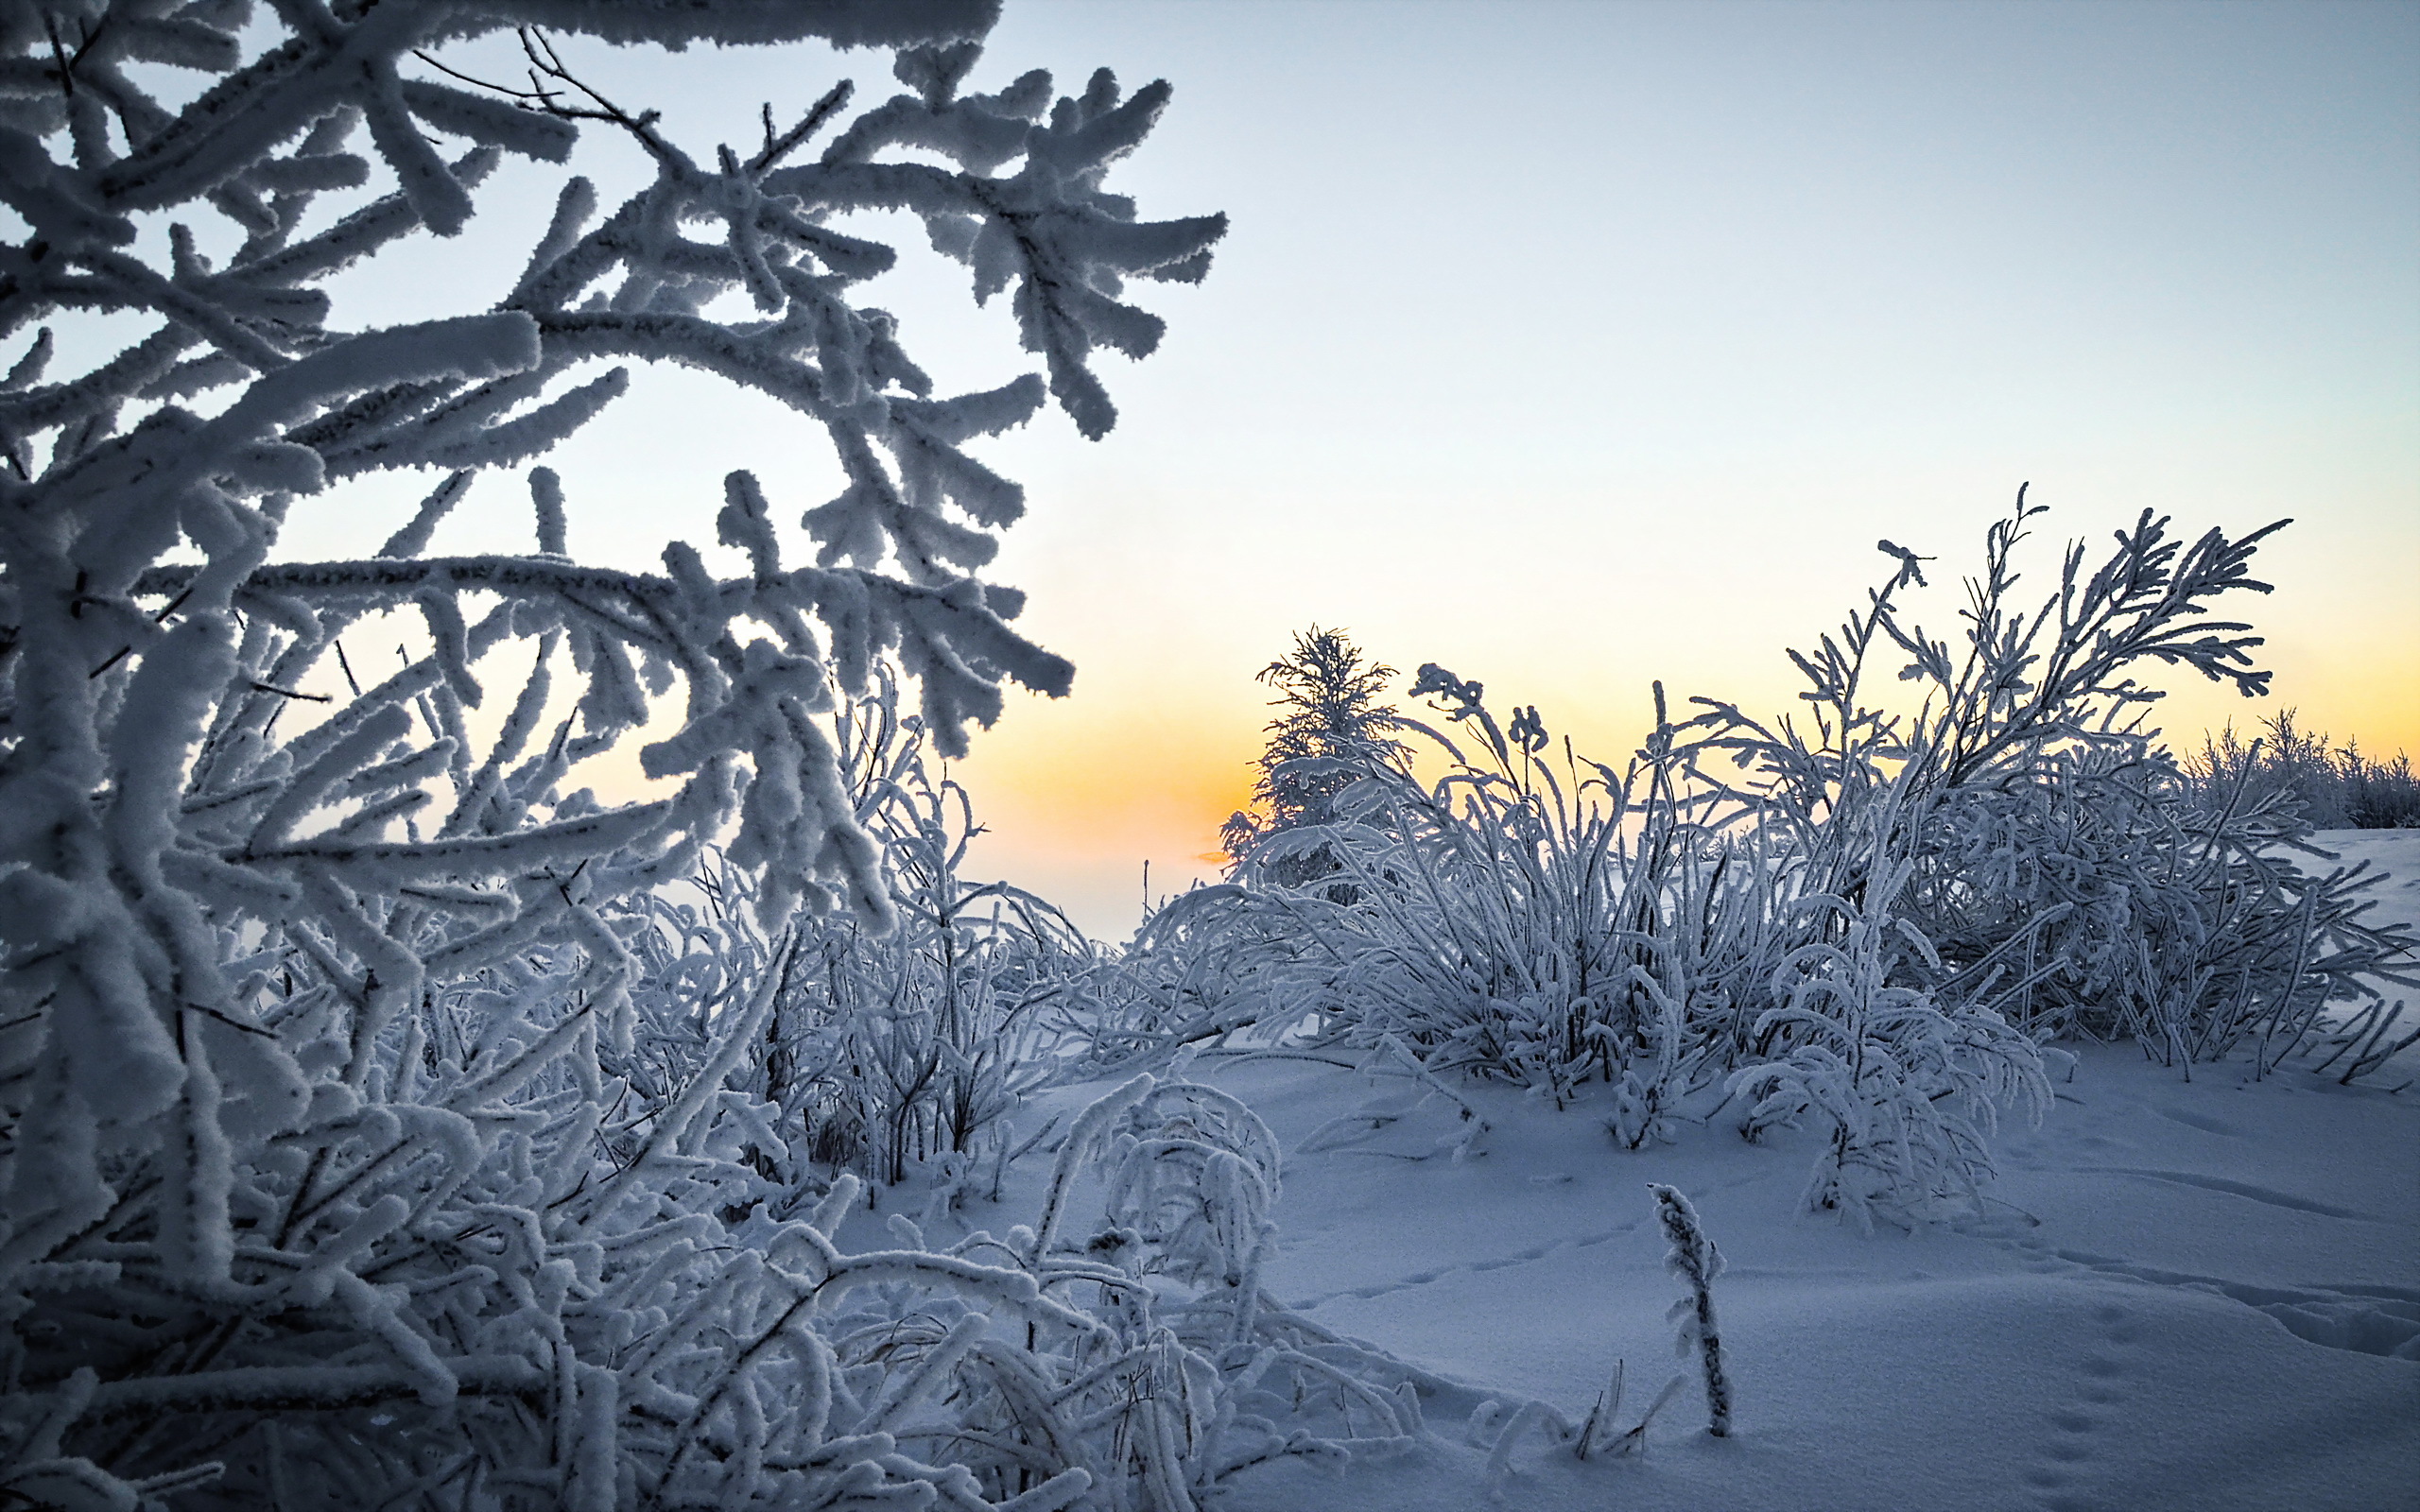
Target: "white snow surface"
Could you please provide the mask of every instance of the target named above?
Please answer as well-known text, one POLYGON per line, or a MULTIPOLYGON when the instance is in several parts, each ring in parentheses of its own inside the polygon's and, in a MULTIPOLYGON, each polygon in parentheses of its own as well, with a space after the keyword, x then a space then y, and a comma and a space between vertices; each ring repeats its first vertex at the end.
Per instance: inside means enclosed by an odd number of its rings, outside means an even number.
MULTIPOLYGON (((1465 1091, 1489 1129, 1459 1164, 1447 1149, 1463 1128, 1442 1101, 1346 1143, 1301 1151, 1302 1138, 1373 1092, 1356 1071, 1306 1060, 1198 1061, 1192 1074, 1241 1095, 1270 1123, 1288 1149, 1270 1293, 1313 1319, 1454 1383, 1422 1397, 1428 1432, 1408 1452, 1339 1469, 1289 1460, 1242 1472, 1217 1505, 1228 1512, 1463 1512, 1476 1508, 1852 1512, 1867 1508, 2379 1512, 2420 1506, 2420 1086, 2341 1085, 2291 1070, 2256 1083, 2235 1062, 2180 1072, 2150 1063, 2133 1045, 2083 1046, 2042 1128, 2004 1127, 1987 1220, 1907 1234, 1798 1214, 1811 1148, 1803 1136, 1746 1145, 1724 1118, 1684 1127, 1677 1144, 1630 1154, 1616 1147, 1593 1104, 1564 1110, 1497 1089, 1465 1091), (1621 1359, 1629 1374, 1625 1429, 1676 1368, 1667 1311, 1677 1297, 1648 1183, 1685 1192, 1728 1263, 1713 1287, 1736 1402, 1733 1436, 1710 1437, 1696 1373, 1651 1429, 1644 1456, 1583 1461, 1535 1431, 1512 1449, 1510 1477, 1490 1484, 1490 1442, 1465 1433, 1474 1407, 1539 1399, 1578 1422, 1621 1359)), ((2378 912, 2420 918, 2420 831, 2333 833, 2320 843, 2391 869, 2378 912)), ((1045 1160, 1014 1167, 1002 1204, 975 1203, 954 1220, 995 1230, 1032 1210, 1045 1160)), ((1051 1098, 1079 1107, 1097 1088, 1051 1098)))

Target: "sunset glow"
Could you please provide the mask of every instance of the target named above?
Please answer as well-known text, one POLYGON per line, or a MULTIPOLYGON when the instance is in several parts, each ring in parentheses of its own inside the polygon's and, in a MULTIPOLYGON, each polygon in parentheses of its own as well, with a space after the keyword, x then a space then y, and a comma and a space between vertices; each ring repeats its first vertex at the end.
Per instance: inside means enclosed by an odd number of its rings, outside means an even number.
MULTIPOLYGON (((1022 1, 1008 8, 974 79, 991 89, 1030 67, 1176 83, 1152 146, 1111 179, 1163 215, 1226 211, 1233 225, 1203 284, 1142 288, 1169 331, 1149 361, 1103 364, 1119 425, 1090 444, 1053 413, 977 451, 1028 490, 1028 511, 985 576, 1030 592, 1020 627, 1079 668, 1063 704, 1018 695, 958 772, 977 800, 980 865, 1054 898, 1103 936, 1132 928, 1149 859, 1155 892, 1212 875, 1217 824, 1246 798, 1268 709, 1253 674, 1316 620, 1406 672, 1433 660, 1541 713, 1590 754, 1618 760, 1647 728, 1650 682, 1777 713, 1796 692, 1784 650, 1830 629, 1887 567, 1877 537, 1939 558, 1927 623, 1954 626, 1958 579, 2021 482, 2044 505, 2028 588, 2047 593, 2066 539, 2101 540, 2149 507, 2191 532, 2295 519, 2256 563, 2276 593, 2232 605, 2269 638, 2270 700, 2180 683, 2157 721, 2185 745, 2230 718, 2246 729, 2277 711, 2379 754, 2420 744, 2420 9, 2368 6, 1182 5, 1022 1)), ((771 402, 648 370, 613 415, 558 450, 582 556, 650 567, 667 533, 710 546, 722 471, 755 469, 786 526, 839 487, 821 442, 771 402)), ((796 94, 795 63, 592 50, 598 80, 656 100, 683 141, 748 140, 759 100, 796 94)), ((963 270, 926 258, 872 284, 946 392, 1014 377, 1009 310, 964 314, 963 270)), ((526 507, 487 484, 482 510, 447 524, 446 550, 524 539, 526 507)), ((472 236, 526 247, 545 201, 515 199, 509 165, 472 236)), ((383 287, 339 284, 339 294, 376 315, 383 287)), ((831 64, 887 89, 862 54, 831 64)))

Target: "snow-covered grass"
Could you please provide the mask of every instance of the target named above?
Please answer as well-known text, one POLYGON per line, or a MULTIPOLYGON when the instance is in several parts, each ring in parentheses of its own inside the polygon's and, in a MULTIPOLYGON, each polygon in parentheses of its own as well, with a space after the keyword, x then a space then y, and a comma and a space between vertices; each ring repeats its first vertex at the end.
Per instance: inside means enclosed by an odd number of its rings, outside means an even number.
MULTIPOLYGON (((2368 1090, 2204 1074, 2189 1084, 2126 1047, 2087 1052, 2041 1132, 2006 1143, 1993 1222, 1873 1237, 1793 1213, 1805 1151, 1745 1147, 1724 1128, 1698 1129, 1663 1150, 1618 1152, 1592 1123, 1482 1092, 1492 1130, 1474 1160, 1413 1159, 1444 1129, 1408 1122, 1367 1143, 1290 1160, 1272 1287, 1310 1316, 1485 1394, 1542 1398, 1577 1418, 1618 1358, 1645 1387, 1671 1369, 1666 1311, 1676 1296, 1646 1183, 1666 1182, 1691 1194, 1729 1264, 1717 1285, 1736 1407, 1732 1436, 1715 1441, 1690 1400, 1661 1418, 1643 1459, 1581 1462, 1539 1439, 1514 1452, 1513 1504, 1540 1507, 1745 1508, 1969 1507, 2384 1508, 2408 1496, 2420 1440, 2419 1104, 2368 1090)), ((1481 1503, 1487 1451, 1457 1437, 1451 1402, 1428 1408, 1441 1435, 1403 1462, 1357 1469, 1331 1486, 1275 1472, 1238 1494, 1238 1507, 1472 1507, 1481 1503)), ((1298 1063, 1238 1067, 1226 1078, 1287 1136, 1325 1114, 1344 1074, 1298 1063)))

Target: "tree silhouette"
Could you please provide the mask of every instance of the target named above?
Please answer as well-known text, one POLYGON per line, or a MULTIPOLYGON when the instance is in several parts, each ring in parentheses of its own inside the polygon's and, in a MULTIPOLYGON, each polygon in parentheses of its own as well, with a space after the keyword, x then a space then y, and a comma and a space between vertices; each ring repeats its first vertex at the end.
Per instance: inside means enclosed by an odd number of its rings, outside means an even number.
POLYGON ((1289 832, 1331 822, 1335 797, 1371 768, 1401 760, 1408 748, 1391 736, 1404 726, 1392 706, 1378 700, 1396 669, 1369 660, 1345 631, 1314 626, 1296 634, 1293 651, 1265 667, 1257 679, 1280 691, 1272 705, 1285 712, 1270 722, 1254 791, 1258 813, 1236 811, 1221 829, 1222 846, 1239 874, 1249 864, 1261 879, 1283 885, 1299 886, 1338 871, 1340 864, 1324 845, 1268 847, 1269 842, 1289 832))

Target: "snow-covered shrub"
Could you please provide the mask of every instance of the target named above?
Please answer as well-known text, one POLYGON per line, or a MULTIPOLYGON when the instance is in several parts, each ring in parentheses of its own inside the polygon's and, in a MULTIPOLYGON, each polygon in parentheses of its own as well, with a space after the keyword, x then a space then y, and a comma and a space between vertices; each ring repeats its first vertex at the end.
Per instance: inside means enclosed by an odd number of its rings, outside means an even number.
POLYGON ((1905 866, 1867 880, 1859 902, 1819 895, 1800 900, 1812 938, 1793 951, 1773 974, 1776 1003, 1755 1021, 1754 1038, 1772 1058, 1735 1071, 1729 1084, 1754 1100, 1741 1126, 1752 1139, 1772 1126, 1816 1119, 1827 1137, 1803 1200, 1809 1210, 1845 1211, 1869 1229, 1876 1215, 1908 1222, 1979 1210, 1981 1184, 1994 1174, 1989 1146, 2001 1103, 2016 1103, 2036 1122, 2049 1109, 2051 1092, 2035 1045, 1986 1002, 1962 1001, 1915 985, 1911 960, 1939 971, 1939 954, 1897 908, 1910 870, 1905 866))
MULTIPOLYGON (((922 1263, 934 1268, 921 1286, 894 1290, 829 1325, 843 1351, 936 1383, 921 1415, 897 1414, 886 1424, 899 1443, 932 1442, 931 1454, 967 1467, 980 1495, 1003 1499, 1055 1485, 1092 1487, 1082 1506, 1183 1512, 1238 1471, 1287 1454, 1335 1460, 1404 1448, 1422 1425, 1417 1391, 1437 1382, 1340 1338, 1276 1304, 1258 1280, 1276 1231, 1267 1216, 1279 1190, 1278 1150, 1265 1125, 1233 1097, 1200 1083, 1144 1074, 1109 1092, 1077 1117, 1058 1154, 1038 1223, 998 1237, 980 1231, 922 1263), (943 1281, 964 1295, 947 1264, 1026 1281, 1041 1302, 1090 1323, 1090 1329, 1028 1328, 1002 1338, 962 1320, 967 1306, 936 1305, 943 1281), (1106 1181, 1105 1209, 1088 1234, 1068 1225, 1078 1179, 1088 1170, 1106 1181)), ((904 1221, 893 1226, 921 1248, 922 1239, 904 1221)), ((831 1201, 855 1194, 845 1182, 831 1201)))
POLYGON ((2252 1048, 2259 1073, 2330 1040, 2319 1017, 2330 1004, 2377 994, 2362 976, 2408 977, 2410 946, 2402 932, 2366 928, 2359 917, 2378 877, 2362 867, 2307 871, 2294 856, 2314 853, 2307 826, 2282 793, 2216 805, 2183 782, 2158 752, 2086 750, 2052 753, 2027 782, 1974 787, 1945 796, 1929 829, 1909 916, 1945 955, 1970 962, 1993 957, 2018 989, 2003 1003, 2011 1020, 2037 1036, 2132 1037, 2162 1063, 2185 1067, 2252 1048))
POLYGON ((2337 747, 2326 733, 2306 730, 2296 724, 2296 711, 2289 709, 2259 722, 2260 734, 2247 744, 2231 724, 2204 737, 2201 750, 2181 752, 2180 765, 2206 809, 2256 803, 2277 792, 2290 793, 2311 827, 2322 830, 2420 827, 2420 783, 2405 752, 2384 761, 2368 756, 2353 740, 2337 747))
POLYGON ((2247 574, 2256 546, 2276 525, 2233 541, 2213 530, 2187 547, 2147 511, 2089 574, 2082 542, 2066 550, 2056 591, 2031 609, 2017 602, 2015 554, 2036 514, 2020 494, 2015 509, 1988 531, 1983 574, 1968 581, 1960 652, 1903 620, 1898 595, 1923 580, 1920 558, 1884 542, 1898 570, 1815 654, 1792 654, 1807 679, 1812 731, 1784 720, 1771 727, 1707 699, 1692 757, 1726 752, 1752 776, 1728 791, 1803 864, 1807 895, 1855 900, 1906 864, 1895 906, 1939 957, 1904 956, 1905 982, 1951 1002, 1990 1000, 2030 1033, 2129 1034, 2169 1064, 2212 1059, 2257 1043, 2260 1071, 2322 1041, 2327 1003, 2378 998, 2375 978, 2408 981, 2416 943, 2409 934, 2361 923, 2359 870, 2308 878, 2287 861, 2309 829, 2289 799, 2201 801, 2144 722, 2159 696, 2133 680, 2147 662, 2182 665, 2256 696, 2270 677, 2251 667, 2248 626, 2205 618, 2210 601, 2227 593, 2268 590, 2247 574), (1869 682, 1903 655, 1896 680, 1914 687, 1897 713, 1869 682))
POLYGON ((1292 964, 1293 1002, 1314 1011, 1329 1035, 1362 1043, 1395 1035, 1433 1071, 1508 1079, 1567 1102, 1582 1082, 1604 1078, 1635 1104, 1634 1140, 1644 1139, 1689 1076, 1701 1039, 1691 1024, 1720 990, 1699 973, 1737 942, 1696 936, 1707 949, 1674 948, 1673 907, 1704 923, 1729 902, 1717 842, 1669 799, 1663 763, 1645 762, 1621 774, 1565 751, 1560 764, 1541 756, 1549 739, 1535 709, 1517 710, 1509 730, 1484 706, 1481 688, 1432 664, 1423 668, 1414 694, 1433 696, 1476 749, 1420 721, 1401 723, 1443 750, 1449 767, 1435 782, 1423 782, 1401 758, 1372 762, 1333 801, 1334 820, 1268 835, 1248 856, 1241 876, 1282 906, 1304 947, 1292 964), (1285 887, 1289 858, 1311 848, 1329 859, 1346 886, 1285 887))
MULTIPOLYGON (((767 1120, 735 1084, 770 1020, 796 919, 843 911, 878 931, 897 904, 820 719, 889 657, 917 680, 924 730, 944 755, 1001 708, 1003 680, 1060 692, 1070 669, 1009 628, 1020 595, 976 578, 1022 496, 960 449, 1058 401, 1088 436, 1115 419, 1088 354, 1150 350, 1160 324, 1115 297, 1122 277, 1198 278, 1220 221, 1142 222, 1100 177, 1150 129, 1167 86, 1126 96, 1104 72, 1068 99, 1037 72, 988 96, 958 93, 994 10, 980 0, 601 8, 552 0, 281 7, 269 50, 247 60, 244 5, 61 0, 0 9, 0 333, 25 343, 0 391, 0 1486, 36 1503, 368 1505, 422 1496, 476 1507, 745 1503, 971 1484, 895 1456, 875 1431, 919 1399, 853 1401, 792 1326, 821 1250, 790 1271, 723 1228, 769 1188, 742 1154, 767 1120), (849 487, 804 517, 817 564, 787 566, 769 501, 747 473, 725 478, 716 538, 746 561, 728 576, 677 541, 656 575, 576 565, 558 477, 530 470, 535 551, 432 558, 432 533, 487 472, 537 457, 622 393, 628 359, 684 363, 780 399, 833 441, 849 487), (700 163, 656 125, 580 89, 545 38, 527 36, 545 90, 518 102, 458 87, 414 61, 421 50, 520 26, 670 46, 798 40, 893 48, 906 93, 848 118, 844 84, 756 150, 700 163), (325 281, 422 228, 452 235, 504 151, 560 163, 584 120, 634 137, 656 177, 601 220, 591 185, 571 180, 527 268, 499 270, 490 314, 356 332, 332 323, 325 281), (769 969, 706 1016, 719 1033, 642 1096, 634 901, 687 873, 717 834, 758 883, 752 902, 769 969), (853 301, 894 252, 835 227, 852 212, 907 209, 974 272, 977 297, 1011 289, 1024 342, 1047 370, 982 393, 937 398, 884 312, 853 301), (280 529, 351 478, 399 468, 441 477, 417 514, 359 560, 281 560, 280 529), (650 699, 668 700, 640 760, 664 796, 607 806, 575 784, 579 767, 650 723, 650 699), (399 617, 418 647, 382 678, 360 652, 399 617), (215 81, 184 102, 158 96, 177 69, 215 81)), ((974 1280, 988 1303, 1055 1316, 1027 1283, 974 1280)), ((887 1283, 931 1270, 886 1261, 846 1274, 887 1283)))
POLYGON ((1110 1075, 1161 1064, 1185 1050, 1247 1029, 1267 1040, 1298 1031, 1318 1032, 1329 958, 1315 933, 1305 926, 1305 901, 1282 891, 1254 891, 1235 883, 1195 887, 1167 901, 1146 919, 1134 936, 1083 985, 1089 989, 1052 1016, 1061 1045, 1073 1051, 1086 1074, 1110 1075))
MULTIPOLYGON (((1022 1095, 1060 1069, 1045 1015, 1085 993, 1100 968, 1100 952, 1047 902, 1004 883, 971 884, 959 873, 976 826, 964 789, 928 769, 922 721, 897 714, 895 683, 887 673, 830 718, 833 741, 856 819, 879 849, 895 926, 878 935, 853 912, 795 919, 763 1040, 739 1074, 739 1085, 778 1110, 778 1127, 751 1148, 767 1175, 800 1192, 845 1167, 881 1185, 900 1183, 912 1162, 945 1158, 970 1181, 982 1166, 983 1142, 996 1160, 1003 1118, 1022 1095)), ((644 1101, 661 1103, 666 1087, 715 1051, 724 1007, 744 998, 776 964, 755 910, 756 881, 723 856, 715 856, 682 887, 656 889, 628 904, 646 920, 631 945, 641 963, 632 990, 639 1011, 638 1060, 625 1075, 644 1101)))

